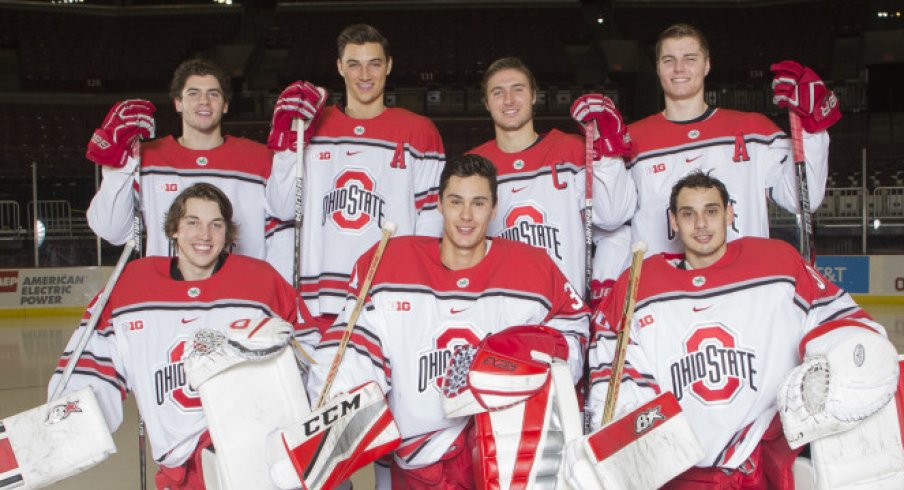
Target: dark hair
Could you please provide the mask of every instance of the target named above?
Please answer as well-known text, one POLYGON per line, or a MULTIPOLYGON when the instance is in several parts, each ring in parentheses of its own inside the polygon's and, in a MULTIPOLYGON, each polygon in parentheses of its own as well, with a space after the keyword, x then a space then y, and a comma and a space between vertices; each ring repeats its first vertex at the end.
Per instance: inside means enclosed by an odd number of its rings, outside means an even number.
POLYGON ((677 197, 681 190, 685 188, 696 189, 710 189, 715 188, 719 193, 722 201, 723 207, 727 207, 729 200, 729 195, 724 183, 715 177, 711 176, 712 171, 704 172, 698 169, 694 171, 677 181, 672 188, 669 200, 669 209, 673 214, 677 214, 677 197))
POLYGON ((520 58, 514 57, 503 57, 491 63, 483 75, 481 82, 481 94, 484 100, 486 99, 489 79, 497 73, 507 69, 511 69, 522 72, 528 79, 531 92, 535 94, 537 87, 537 82, 531 70, 522 62, 520 58))
POLYGON ((656 59, 657 63, 661 54, 662 43, 667 39, 677 39, 685 37, 691 37, 697 40, 703 54, 704 58, 709 58, 710 54, 709 46, 705 35, 697 28, 688 24, 682 23, 678 23, 667 27, 659 36, 655 48, 656 59))
POLYGON ((225 101, 228 102, 232 98, 231 79, 227 75, 224 69, 210 60, 201 58, 195 58, 183 62, 178 66, 174 72, 170 85, 169 95, 171 99, 181 99, 181 94, 189 77, 194 76, 204 76, 211 75, 215 77, 219 83, 225 101))
POLYGON ((175 199, 169 208, 165 216, 164 230, 167 237, 172 238, 178 230, 179 221, 185 216, 187 199, 195 198, 216 203, 226 223, 226 234, 225 241, 227 247, 234 244, 239 229, 233 220, 233 208, 229 199, 218 187, 208 183, 201 182, 192 185, 182 191, 175 199))
POLYGON ((446 162, 445 166, 440 176, 439 197, 442 200, 444 192, 448 185, 449 180, 453 176, 464 178, 476 175, 487 179, 491 192, 493 205, 496 205, 498 199, 497 188, 497 173, 495 165, 489 160, 479 155, 473 154, 467 154, 455 157, 446 162))
POLYGON ((341 59, 347 44, 354 44, 358 45, 372 42, 380 44, 387 60, 390 58, 390 47, 388 39, 384 36, 375 28, 367 24, 357 24, 346 27, 337 38, 337 46, 338 58, 341 59))

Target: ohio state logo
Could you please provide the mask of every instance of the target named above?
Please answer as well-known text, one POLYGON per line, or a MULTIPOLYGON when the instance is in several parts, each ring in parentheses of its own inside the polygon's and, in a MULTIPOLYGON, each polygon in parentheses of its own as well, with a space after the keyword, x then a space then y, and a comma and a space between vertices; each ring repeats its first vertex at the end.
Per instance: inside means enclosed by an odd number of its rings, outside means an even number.
POLYGON ((677 399, 681 400, 688 392, 706 404, 722 404, 730 402, 746 385, 753 391, 757 391, 756 381, 757 369, 755 368, 756 356, 753 351, 739 348, 736 344, 736 335, 721 323, 696 328, 685 341, 685 354, 670 366, 672 389, 677 399))
POLYGON ((562 261, 561 248, 561 243, 559 239, 559 230, 555 227, 545 224, 545 217, 543 212, 531 205, 522 205, 510 209, 504 219, 505 228, 498 235, 504 238, 521 242, 547 251, 549 255, 562 261))
POLYGON ((375 187, 374 180, 365 170, 355 169, 345 171, 336 178, 333 189, 324 196, 322 201, 323 215, 322 225, 326 223, 327 219, 331 219, 337 226, 344 230, 360 230, 375 220, 377 227, 381 227, 384 219, 384 199, 374 192, 375 187))
POLYGON ((480 342, 482 335, 476 328, 469 326, 448 326, 441 330, 434 339, 434 347, 420 353, 418 357, 418 392, 422 393, 430 386, 442 393, 443 377, 456 348, 466 345, 476 346, 480 342))
POLYGON ((182 359, 187 340, 181 339, 167 353, 168 364, 155 371, 154 375, 156 402, 158 406, 163 405, 169 396, 175 404, 185 410, 201 410, 201 402, 198 393, 190 387, 187 380, 182 359))

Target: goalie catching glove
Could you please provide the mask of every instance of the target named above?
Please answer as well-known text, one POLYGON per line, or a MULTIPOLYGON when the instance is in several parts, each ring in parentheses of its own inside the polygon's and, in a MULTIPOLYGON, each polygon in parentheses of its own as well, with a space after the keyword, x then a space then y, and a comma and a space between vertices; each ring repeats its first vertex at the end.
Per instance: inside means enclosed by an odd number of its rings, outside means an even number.
POLYGON ((526 400, 544 386, 549 378, 550 365, 533 353, 540 353, 543 358, 568 359, 568 344, 559 331, 543 326, 516 326, 486 337, 477 347, 465 346, 456 350, 443 381, 443 408, 447 417, 457 417, 506 408, 526 400))
POLYGON ((801 124, 807 132, 814 133, 825 130, 834 124, 841 118, 841 114, 838 100, 834 93, 828 89, 818 75, 809 68, 801 65, 795 61, 787 60, 771 65, 770 69, 775 75, 772 85, 774 94, 773 103, 782 108, 788 108, 800 116, 801 124))
POLYGON ((270 317, 263 317, 255 319, 240 319, 231 323, 226 334, 217 331, 205 329, 198 330, 193 338, 191 348, 185 353, 186 371, 190 385, 196 389, 208 379, 240 363, 266 360, 278 355, 288 343, 293 331, 293 326, 280 318, 270 317))
POLYGON ((94 163, 119 169, 125 165, 129 156, 136 156, 137 144, 140 138, 149 139, 155 136, 155 122, 152 116, 156 110, 155 106, 149 101, 137 99, 120 101, 110 109, 101 127, 96 130, 88 144, 86 157, 94 163))
POLYGON ((793 369, 779 389, 777 403, 785 434, 791 448, 796 448, 815 440, 851 429, 860 422, 883 408, 893 397, 897 387, 899 373, 896 349, 884 336, 865 330, 851 332, 851 328, 843 328, 828 333, 807 343, 805 359, 801 365, 793 369))

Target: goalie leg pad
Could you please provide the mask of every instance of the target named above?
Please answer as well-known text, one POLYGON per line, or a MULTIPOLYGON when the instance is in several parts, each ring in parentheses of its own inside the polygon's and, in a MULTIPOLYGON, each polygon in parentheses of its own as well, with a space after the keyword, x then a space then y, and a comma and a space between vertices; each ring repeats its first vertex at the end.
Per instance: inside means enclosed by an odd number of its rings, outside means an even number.
MULTIPOLYGON (((275 488, 270 479, 270 466, 266 454, 267 435, 279 427, 287 425, 307 415, 310 411, 306 393, 294 355, 290 349, 284 348, 278 355, 264 360, 241 362, 206 379, 198 388, 215 451, 220 482, 224 489, 265 488, 275 488)), ((190 379, 195 359, 190 358, 186 363, 187 374, 190 379)))
POLYGON ((279 439, 292 462, 304 489, 331 489, 349 477, 358 469, 393 451, 401 442, 400 434, 382 392, 376 383, 370 382, 361 387, 332 398, 328 404, 313 412, 301 422, 297 422, 275 432, 271 436, 279 439))
POLYGON ((830 489, 860 490, 873 489, 904 489, 904 447, 902 447, 902 421, 899 414, 900 404, 903 396, 899 387, 896 399, 876 413, 847 431, 818 439, 810 443, 812 462, 816 475, 817 488, 821 490, 830 489))
POLYGON ((554 361, 551 366, 552 375, 543 388, 527 400, 505 409, 475 414, 474 437, 472 453, 476 481, 479 488, 520 489, 552 489, 557 487, 557 481, 561 478, 560 469, 565 445, 569 439, 580 436, 581 421, 577 406, 576 397, 567 365, 563 362, 554 361))
POLYGON ((38 488, 50 485, 65 478, 82 472, 104 460, 117 450, 93 391, 89 386, 40 406, 12 416, 0 421, 0 488, 38 488))
POLYGON ((622 488, 643 489, 657 489, 704 458, 704 452, 673 394, 666 392, 628 414, 603 427, 591 435, 580 438, 570 444, 565 467, 569 484, 576 488, 618 489, 622 488))

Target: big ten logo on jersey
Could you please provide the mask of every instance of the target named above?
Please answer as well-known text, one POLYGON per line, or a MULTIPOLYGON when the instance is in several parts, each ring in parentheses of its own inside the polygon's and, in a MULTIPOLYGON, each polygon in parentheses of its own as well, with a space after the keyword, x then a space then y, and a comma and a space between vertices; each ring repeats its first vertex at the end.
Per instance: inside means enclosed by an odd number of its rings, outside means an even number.
POLYGON ((656 162, 649 165, 644 168, 644 173, 649 176, 651 176, 659 174, 663 174, 667 169, 666 163, 662 162, 656 162))
POLYGON ((165 193, 178 193, 180 185, 176 182, 164 182, 157 184, 157 191, 165 193))
POLYGON ((451 325, 441 328, 433 338, 431 347, 418 353, 418 392, 422 393, 431 386, 442 394, 443 377, 456 348, 467 345, 476 346, 484 335, 481 331, 472 325, 451 325))
POLYGON ((201 409, 201 402, 198 393, 188 384, 182 359, 187 343, 186 339, 178 339, 167 352, 165 364, 154 371, 155 400, 158 406, 163 405, 170 397, 176 406, 185 411, 196 411, 201 409))
POLYGON ((507 212, 504 218, 504 229, 497 235, 503 238, 524 243, 539 248, 546 250, 551 257, 562 260, 560 235, 560 230, 551 224, 547 224, 545 214, 539 206, 533 203, 513 207, 507 212))
POLYGON ((332 152, 329 150, 312 150, 312 154, 311 157, 314 162, 328 162, 332 161, 332 152))
POLYGON ((689 393, 705 404, 713 405, 730 403, 746 385, 753 391, 758 391, 756 361, 757 357, 755 352, 739 347, 737 335, 722 323, 712 323, 695 327, 684 341, 684 354, 670 365, 672 390, 679 401, 689 393))
POLYGON ((412 311, 412 305, 410 301, 397 299, 390 299, 386 301, 385 307, 385 311, 390 312, 400 312, 407 313, 412 311))
POLYGON ((384 218, 384 212, 385 200, 375 192, 375 180, 365 169, 346 169, 335 178, 333 189, 325 194, 322 201, 323 215, 321 226, 330 220, 341 229, 347 231, 360 231, 372 222, 381 228, 384 218))

